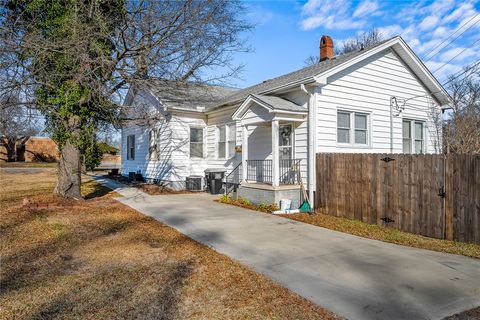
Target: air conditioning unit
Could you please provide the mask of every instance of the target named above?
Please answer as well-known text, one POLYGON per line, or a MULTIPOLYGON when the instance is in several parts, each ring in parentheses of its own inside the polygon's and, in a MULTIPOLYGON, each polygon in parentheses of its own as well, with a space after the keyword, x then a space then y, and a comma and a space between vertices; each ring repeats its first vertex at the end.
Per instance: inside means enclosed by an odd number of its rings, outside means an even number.
POLYGON ((204 177, 202 176, 197 175, 195 176, 190 176, 186 178, 186 189, 190 191, 204 191, 205 187, 204 182, 204 177))

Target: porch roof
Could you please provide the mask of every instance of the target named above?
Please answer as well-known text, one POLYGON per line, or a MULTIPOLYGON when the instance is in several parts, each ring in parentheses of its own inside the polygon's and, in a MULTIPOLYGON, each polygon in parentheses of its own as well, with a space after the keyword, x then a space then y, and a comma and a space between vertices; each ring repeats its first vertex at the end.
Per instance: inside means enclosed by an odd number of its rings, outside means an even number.
POLYGON ((275 96, 268 96, 264 95, 250 94, 245 100, 233 114, 232 118, 236 120, 241 120, 250 107, 254 104, 258 105, 262 107, 268 111, 268 113, 275 113, 282 114, 299 115, 303 116, 308 113, 308 109, 304 106, 298 105, 288 100, 275 96))

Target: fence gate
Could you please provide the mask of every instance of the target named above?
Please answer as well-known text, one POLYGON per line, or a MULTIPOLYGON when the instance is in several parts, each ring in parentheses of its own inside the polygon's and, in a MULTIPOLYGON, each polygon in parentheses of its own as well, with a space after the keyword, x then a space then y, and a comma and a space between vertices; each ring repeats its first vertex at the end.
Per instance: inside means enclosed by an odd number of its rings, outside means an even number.
POLYGON ((368 223, 391 227, 404 231, 432 237, 445 238, 445 170, 444 157, 436 155, 366 154, 317 154, 317 208, 326 214, 360 220, 368 223))

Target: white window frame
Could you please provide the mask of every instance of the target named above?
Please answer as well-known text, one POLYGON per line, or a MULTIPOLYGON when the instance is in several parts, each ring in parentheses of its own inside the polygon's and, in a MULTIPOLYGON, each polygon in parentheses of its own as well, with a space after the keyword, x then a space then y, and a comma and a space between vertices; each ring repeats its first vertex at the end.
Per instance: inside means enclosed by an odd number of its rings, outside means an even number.
POLYGON ((152 160, 159 160, 160 158, 159 142, 160 130, 159 128, 152 128, 149 132, 149 159, 152 160))
POLYGON ((371 112, 353 110, 343 109, 337 109, 336 118, 336 129, 335 133, 337 145, 340 147, 371 148, 371 112), (338 127, 338 113, 344 113, 349 114, 350 126, 349 128, 343 127, 338 127), (355 115, 362 115, 366 116, 366 129, 355 129, 355 115), (349 142, 345 143, 346 142, 338 142, 338 129, 349 129, 349 142), (366 132, 366 144, 359 143, 355 143, 355 130, 361 130, 366 132))
POLYGON ((410 150, 409 154, 423 154, 427 153, 426 142, 426 121, 421 119, 417 119, 405 118, 403 119, 402 120, 402 153, 409 153, 404 150, 403 141, 407 138, 404 138, 403 133, 403 123, 405 122, 409 122, 410 124, 410 150), (416 124, 421 122, 422 126, 422 139, 418 139, 415 135, 415 124, 416 124), (417 153, 415 147, 416 141, 422 141, 422 151, 419 153, 417 153))
POLYGON ((192 126, 190 127, 189 128, 189 157, 192 159, 204 159, 205 157, 205 131, 206 131, 204 126, 192 126), (200 157, 192 156, 191 153, 191 145, 192 143, 196 143, 200 144, 200 142, 192 142, 191 139, 191 130, 193 129, 197 129, 202 130, 202 143, 201 141, 202 147, 202 156, 200 157))
POLYGON ((237 128, 236 126, 236 122, 228 122, 230 123, 226 123, 219 125, 216 126, 216 144, 215 146, 217 155, 217 159, 223 159, 221 160, 231 159, 235 157, 235 151, 230 157, 229 152, 229 143, 233 141, 236 145, 236 132, 237 128), (225 130, 225 141, 220 141, 220 128, 224 128, 225 130), (219 144, 222 143, 225 145, 225 153, 222 157, 221 153, 220 155, 219 144), (230 133, 228 129, 231 125, 235 125, 235 130, 233 136, 234 137, 230 137, 230 133))
POLYGON ((135 135, 133 134, 131 135, 127 135, 127 160, 135 160, 135 135))

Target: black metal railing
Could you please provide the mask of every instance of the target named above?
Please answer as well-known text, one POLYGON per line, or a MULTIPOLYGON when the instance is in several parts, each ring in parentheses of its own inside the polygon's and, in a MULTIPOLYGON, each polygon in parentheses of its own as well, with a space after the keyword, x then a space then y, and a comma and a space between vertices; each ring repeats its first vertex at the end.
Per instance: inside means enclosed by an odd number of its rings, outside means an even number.
POLYGON ((240 162, 230 173, 225 176, 225 186, 224 190, 226 195, 230 194, 232 191, 236 191, 242 180, 242 163, 240 162))
POLYGON ((280 159, 279 162, 279 184, 295 184, 299 183, 299 181, 300 159, 280 159))
POLYGON ((273 180, 272 181, 273 171, 272 160, 247 160, 247 180, 256 182, 260 183, 264 183, 271 184, 273 180))

